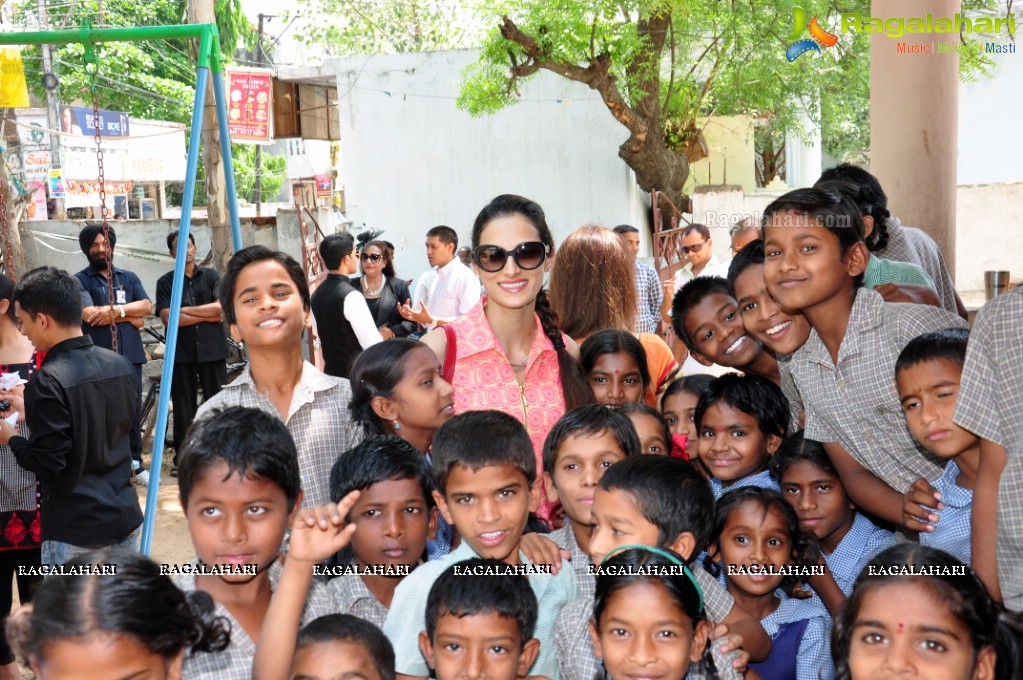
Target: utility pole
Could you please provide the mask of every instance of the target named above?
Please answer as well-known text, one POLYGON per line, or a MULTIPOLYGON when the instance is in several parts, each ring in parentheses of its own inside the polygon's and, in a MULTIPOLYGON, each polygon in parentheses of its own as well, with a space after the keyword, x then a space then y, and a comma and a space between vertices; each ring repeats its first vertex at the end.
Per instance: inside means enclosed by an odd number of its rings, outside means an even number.
MULTIPOLYGON (((262 145, 257 143, 255 153, 255 190, 256 212, 257 217, 261 216, 262 191, 261 182, 261 177, 262 145)), ((269 20, 275 18, 275 15, 266 15, 259 12, 258 19, 257 61, 260 67, 265 64, 265 55, 263 47, 264 19, 269 20)))
MULTIPOLYGON (((212 81, 207 86, 203 115, 202 141, 203 149, 203 161, 206 177, 207 209, 215 267, 222 270, 233 252, 233 247, 228 219, 226 196, 224 190, 224 172, 219 135, 228 135, 228 130, 219 130, 212 81)), ((214 0, 189 0, 189 22, 196 24, 216 24, 214 0)), ((214 45, 212 49, 220 49, 220 45, 214 45)))
MULTIPOLYGON (((58 130, 60 126, 60 117, 57 111, 57 98, 54 90, 47 89, 46 94, 48 127, 52 130, 58 130)), ((62 168, 60 140, 58 135, 50 134, 51 158, 51 167, 62 168)), ((41 50, 43 73, 52 73, 52 62, 49 44, 42 44, 41 50)), ((37 0, 37 8, 40 18, 41 30, 49 30, 46 0, 37 0)), ((66 219, 66 213, 63 199, 54 199, 55 219, 66 219)))

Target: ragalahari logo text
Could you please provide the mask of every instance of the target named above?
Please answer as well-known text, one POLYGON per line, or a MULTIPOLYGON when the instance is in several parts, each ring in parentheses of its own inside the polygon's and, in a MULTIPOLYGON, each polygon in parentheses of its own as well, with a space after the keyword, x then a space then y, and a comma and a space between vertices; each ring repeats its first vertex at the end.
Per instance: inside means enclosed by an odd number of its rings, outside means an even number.
POLYGON ((789 45, 785 52, 786 57, 789 62, 795 61, 798 57, 807 52, 812 51, 820 53, 821 47, 830 48, 837 44, 838 37, 821 27, 816 14, 807 24, 806 13, 801 7, 795 7, 792 12, 793 18, 793 30, 788 40, 796 41, 789 45), (808 29, 811 39, 798 39, 808 29))

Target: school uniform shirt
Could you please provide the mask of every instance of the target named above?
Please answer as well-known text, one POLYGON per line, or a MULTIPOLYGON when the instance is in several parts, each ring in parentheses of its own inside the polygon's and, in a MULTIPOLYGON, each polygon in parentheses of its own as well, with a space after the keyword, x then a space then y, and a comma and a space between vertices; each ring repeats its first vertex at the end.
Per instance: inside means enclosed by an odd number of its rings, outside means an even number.
POLYGON ((802 422, 804 411, 803 401, 793 377, 789 363, 794 354, 783 354, 777 356, 781 390, 788 400, 790 413, 787 434, 793 434, 802 429, 802 422))
MULTIPOLYGON (((591 561, 589 557, 580 547, 570 526, 570 520, 566 519, 565 526, 548 534, 547 537, 564 550, 570 553, 570 564, 575 575, 576 587, 576 599, 593 599, 595 595, 596 576, 590 572, 591 561)), ((565 566, 564 560, 561 565, 565 566)))
POLYGON ((197 412, 196 419, 202 418, 213 409, 237 406, 259 409, 283 420, 296 445, 305 508, 329 502, 329 481, 331 468, 339 455, 361 442, 365 435, 361 425, 353 421, 348 408, 352 395, 348 380, 326 375, 310 363, 303 361, 303 371, 287 413, 283 418, 270 398, 255 388, 248 364, 239 377, 201 405, 197 412))
POLYGON ((831 618, 824 607, 813 599, 804 600, 787 597, 780 588, 774 594, 782 600, 777 609, 759 621, 772 640, 772 648, 767 660, 749 664, 749 668, 757 672, 762 678, 774 680, 831 680, 835 674, 830 649, 831 618))
POLYGON ((832 553, 823 555, 826 565, 840 589, 847 597, 851 595, 856 578, 870 560, 887 548, 896 544, 897 540, 894 533, 877 526, 863 514, 856 511, 852 526, 832 553))
POLYGON ((326 583, 326 587, 336 602, 336 613, 349 614, 374 624, 382 629, 388 613, 387 608, 377 600, 360 576, 356 574, 343 574, 332 579, 326 583))
POLYGON ((886 247, 873 253, 877 257, 888 260, 914 263, 921 266, 928 274, 933 281, 942 309, 958 315, 955 288, 941 250, 932 237, 921 229, 902 225, 897 218, 891 217, 886 220, 889 237, 886 247))
POLYGON ((973 491, 959 486, 957 482, 960 472, 955 460, 949 460, 942 476, 933 482, 932 486, 942 494, 941 501, 944 505, 944 509, 935 513, 939 516, 939 520, 934 526, 934 532, 919 532, 920 543, 949 553, 969 566, 971 562, 971 516, 973 491))
POLYGON ((871 253, 864 274, 863 287, 872 289, 876 286, 889 283, 923 285, 935 290, 935 286, 931 278, 923 268, 916 264, 909 262, 902 262, 880 258, 871 253))
POLYGON ((894 367, 899 354, 909 341, 924 333, 952 327, 965 328, 967 323, 956 315, 931 306, 903 303, 886 303, 875 290, 859 288, 848 321, 846 334, 840 346, 836 365, 816 330, 812 331, 806 343, 794 353, 789 365, 806 410, 805 435, 807 439, 840 445, 858 462, 899 493, 904 493, 917 478, 931 479, 940 476, 943 461, 921 447, 907 428, 894 378, 894 367))
MULTIPOLYGON (((425 615, 427 598, 434 581, 448 568, 456 563, 479 557, 464 540, 456 550, 443 558, 420 565, 397 586, 382 630, 391 642, 395 653, 395 669, 397 673, 415 676, 429 676, 429 670, 418 644, 419 633, 425 630, 425 615)), ((552 680, 559 680, 558 667, 553 640, 556 619, 563 606, 574 598, 576 587, 572 569, 563 569, 557 574, 532 574, 527 577, 538 602, 538 614, 534 635, 541 643, 539 654, 528 674, 546 676, 552 680)), ((519 556, 523 564, 531 564, 521 552, 519 556)))
MULTIPOLYGON (((214 599, 214 616, 223 617, 230 625, 230 643, 223 651, 214 653, 202 652, 186 654, 181 677, 191 680, 251 680, 256 644, 250 637, 226 607, 214 599)), ((319 617, 336 613, 336 605, 333 598, 322 583, 312 581, 301 617, 301 626, 309 623, 319 617)), ((172 574, 171 578, 177 587, 186 593, 196 590, 196 574, 172 574)), ((271 590, 276 590, 284 567, 278 559, 268 569, 271 590)), ((193 560, 191 564, 198 564, 198 560, 193 560)))
MULTIPOLYGON (((564 607, 557 619, 555 642, 562 680, 594 680, 602 671, 602 661, 595 656, 589 630, 589 623, 593 614, 594 596, 579 598, 564 607)), ((694 565, 695 561, 688 564, 703 593, 704 606, 707 618, 718 623, 726 618, 736 602, 725 588, 701 567, 694 565)), ((731 661, 715 659, 719 672, 731 668, 731 661)), ((721 680, 742 676, 734 675, 720 675, 721 680)), ((730 653, 728 659, 734 658, 730 653)))
POLYGON ((978 313, 971 332, 953 422, 981 437, 1004 447, 1006 451, 1006 464, 1000 479, 997 534, 997 556, 1001 591, 1006 608, 1015 611, 1023 611, 1023 493, 1019 493, 1023 486, 1023 344, 1020 340, 1023 326, 1023 286, 991 299, 978 313))
POLYGON ((780 486, 777 481, 772 478, 768 469, 764 471, 738 479, 733 482, 726 488, 723 482, 711 477, 710 484, 715 500, 717 500, 726 493, 732 490, 751 486, 778 491, 780 492, 780 486))
MULTIPOLYGON (((108 280, 100 271, 90 265, 74 275, 79 281, 83 307, 92 306, 104 307, 111 304, 109 297, 108 280)), ((114 290, 114 299, 111 303, 116 306, 149 299, 138 276, 134 273, 111 265, 114 290)), ((116 323, 118 352, 134 365, 145 364, 147 360, 143 347, 139 330, 129 323, 116 323)), ((94 326, 82 322, 83 333, 91 337, 94 345, 107 349, 112 349, 112 335, 110 326, 94 326)))

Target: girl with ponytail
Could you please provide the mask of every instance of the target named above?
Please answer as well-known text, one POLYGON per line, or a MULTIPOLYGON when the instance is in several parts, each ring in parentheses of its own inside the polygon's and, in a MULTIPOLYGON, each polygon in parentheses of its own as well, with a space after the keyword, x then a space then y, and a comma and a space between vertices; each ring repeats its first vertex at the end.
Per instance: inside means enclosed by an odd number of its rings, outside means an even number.
MULTIPOLYGON (((566 411, 594 400, 578 360, 578 346, 560 331, 556 316, 551 309, 542 283, 555 245, 542 208, 531 200, 516 195, 501 195, 492 200, 477 216, 472 232, 473 266, 487 294, 472 310, 452 323, 435 330, 423 339, 443 364, 445 378, 455 386, 455 412, 492 409, 510 414, 525 424, 533 443, 539 470, 542 464, 543 443, 550 429, 566 411)), ((554 506, 543 492, 538 516, 550 521, 554 506)))

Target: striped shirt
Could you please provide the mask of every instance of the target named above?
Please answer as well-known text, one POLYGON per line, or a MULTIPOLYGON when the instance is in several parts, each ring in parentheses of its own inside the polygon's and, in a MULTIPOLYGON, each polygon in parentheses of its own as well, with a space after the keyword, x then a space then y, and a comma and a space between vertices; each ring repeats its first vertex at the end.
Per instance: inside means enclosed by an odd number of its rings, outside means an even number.
POLYGON ((897 218, 892 217, 887 220, 889 240, 885 248, 872 253, 878 257, 889 260, 914 263, 922 267, 929 274, 943 309, 957 315, 956 291, 942 253, 936 242, 925 232, 919 229, 902 225, 897 218))
POLYGON ((663 299, 663 287, 655 269, 650 264, 636 260, 635 265, 635 280, 637 292, 637 318, 634 330, 639 333, 656 333, 658 323, 660 319, 660 310, 663 299))
POLYGON ((895 260, 884 259, 871 254, 864 275, 863 287, 870 288, 887 283, 923 285, 935 290, 934 281, 921 266, 911 262, 902 262, 895 260))

